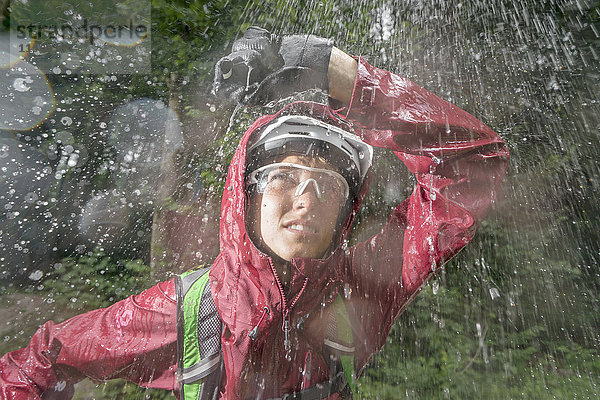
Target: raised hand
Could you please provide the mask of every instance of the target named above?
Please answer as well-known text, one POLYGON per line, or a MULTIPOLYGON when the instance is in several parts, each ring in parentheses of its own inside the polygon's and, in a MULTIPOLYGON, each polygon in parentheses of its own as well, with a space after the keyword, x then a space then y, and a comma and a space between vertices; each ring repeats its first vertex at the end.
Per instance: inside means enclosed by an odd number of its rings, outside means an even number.
POLYGON ((254 105, 263 104, 302 91, 315 88, 327 90, 328 86, 327 70, 333 44, 331 40, 309 35, 294 35, 279 37, 259 27, 250 27, 241 38, 236 40, 232 47, 232 53, 222 59, 216 64, 213 86, 213 92, 217 97, 241 104, 254 105))

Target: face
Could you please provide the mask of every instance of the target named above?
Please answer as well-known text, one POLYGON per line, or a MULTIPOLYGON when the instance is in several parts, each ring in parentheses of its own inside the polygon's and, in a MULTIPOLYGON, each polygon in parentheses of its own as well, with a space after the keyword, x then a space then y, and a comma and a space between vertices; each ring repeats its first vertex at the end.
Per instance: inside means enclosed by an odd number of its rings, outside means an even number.
MULTIPOLYGON (((253 238, 260 239, 263 249, 287 261, 295 257, 322 258, 334 239, 337 220, 342 204, 338 201, 327 201, 325 197, 318 198, 315 185, 309 183, 301 194, 296 195, 295 190, 283 192, 274 192, 267 190, 262 194, 253 194, 250 198, 249 208, 250 226, 253 238)), ((294 156, 288 156, 279 162, 296 164, 323 169, 333 169, 327 163, 310 157, 294 156)), ((306 171, 305 179, 310 179, 310 172, 306 171)))

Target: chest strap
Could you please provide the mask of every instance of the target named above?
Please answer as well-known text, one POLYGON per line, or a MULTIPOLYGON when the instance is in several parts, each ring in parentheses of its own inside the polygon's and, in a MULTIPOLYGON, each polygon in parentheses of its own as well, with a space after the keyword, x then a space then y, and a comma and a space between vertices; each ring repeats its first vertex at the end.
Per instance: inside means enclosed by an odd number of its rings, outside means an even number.
POLYGON ((208 284, 209 274, 209 268, 198 268, 181 275, 175 280, 178 297, 178 374, 180 393, 180 397, 185 400, 201 400, 218 398, 219 386, 223 370, 221 342, 222 323, 219 316, 208 284))

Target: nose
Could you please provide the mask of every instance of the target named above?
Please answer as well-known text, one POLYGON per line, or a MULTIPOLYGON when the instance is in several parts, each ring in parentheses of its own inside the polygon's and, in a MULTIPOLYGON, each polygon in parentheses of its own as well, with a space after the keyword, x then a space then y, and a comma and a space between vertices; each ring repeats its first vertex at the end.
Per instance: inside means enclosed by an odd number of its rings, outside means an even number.
POLYGON ((315 179, 309 178, 299 184, 295 191, 294 204, 294 208, 303 209, 309 210, 308 209, 312 208, 313 204, 319 200, 321 194, 320 189, 315 179))
POLYGON ((314 186, 315 193, 318 199, 322 198, 321 197, 321 191, 318 184, 316 180, 312 178, 308 178, 299 184, 296 190, 295 195, 298 196, 302 195, 304 191, 308 188, 308 186, 312 183, 314 186))

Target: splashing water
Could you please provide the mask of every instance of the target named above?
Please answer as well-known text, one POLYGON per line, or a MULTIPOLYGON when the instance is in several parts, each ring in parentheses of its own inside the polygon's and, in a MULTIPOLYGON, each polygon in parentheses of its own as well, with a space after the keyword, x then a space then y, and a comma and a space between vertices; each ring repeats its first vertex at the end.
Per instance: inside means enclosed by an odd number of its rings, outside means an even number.
MULTIPOLYGON (((152 6, 153 37, 116 41, 104 34, 91 41, 46 39, 32 45, 31 38, 13 42, 0 35, 0 292, 13 328, 0 329, 2 352, 17 349, 48 318, 62 320, 76 312, 107 305, 154 282, 128 261, 141 258, 147 265, 160 254, 173 265, 211 263, 218 250, 219 202, 229 161, 241 134, 258 115, 275 112, 280 102, 261 109, 229 107, 210 95, 212 68, 248 24, 262 25, 274 33, 311 33, 335 39, 336 46, 373 64, 406 77, 478 117, 508 141, 512 163, 491 212, 470 244, 440 272, 394 325, 381 354, 373 359, 358 382, 357 398, 522 398, 599 397, 600 389, 598 363, 599 335, 600 179, 598 134, 600 127, 600 3, 596 0, 489 1, 303 0, 249 2, 232 0, 221 9, 217 1, 186 11, 165 3, 152 6), (159 199, 167 170, 176 172, 171 191, 159 199), (132 285, 115 294, 114 286, 132 285)), ((391 153, 377 150, 372 184, 349 244, 376 234, 393 208, 413 190, 413 178, 391 153)), ((113 382, 91 390, 100 398, 139 396, 136 388, 113 382)), ((77 18, 78 13, 67 5, 43 10, 49 21, 77 18)), ((327 100, 311 92, 302 98, 327 100)), ((431 194, 432 201, 444 195, 442 191, 431 194)), ((66 390, 64 381, 55 390, 66 390)), ((149 390, 147 396, 163 396, 149 390)))

